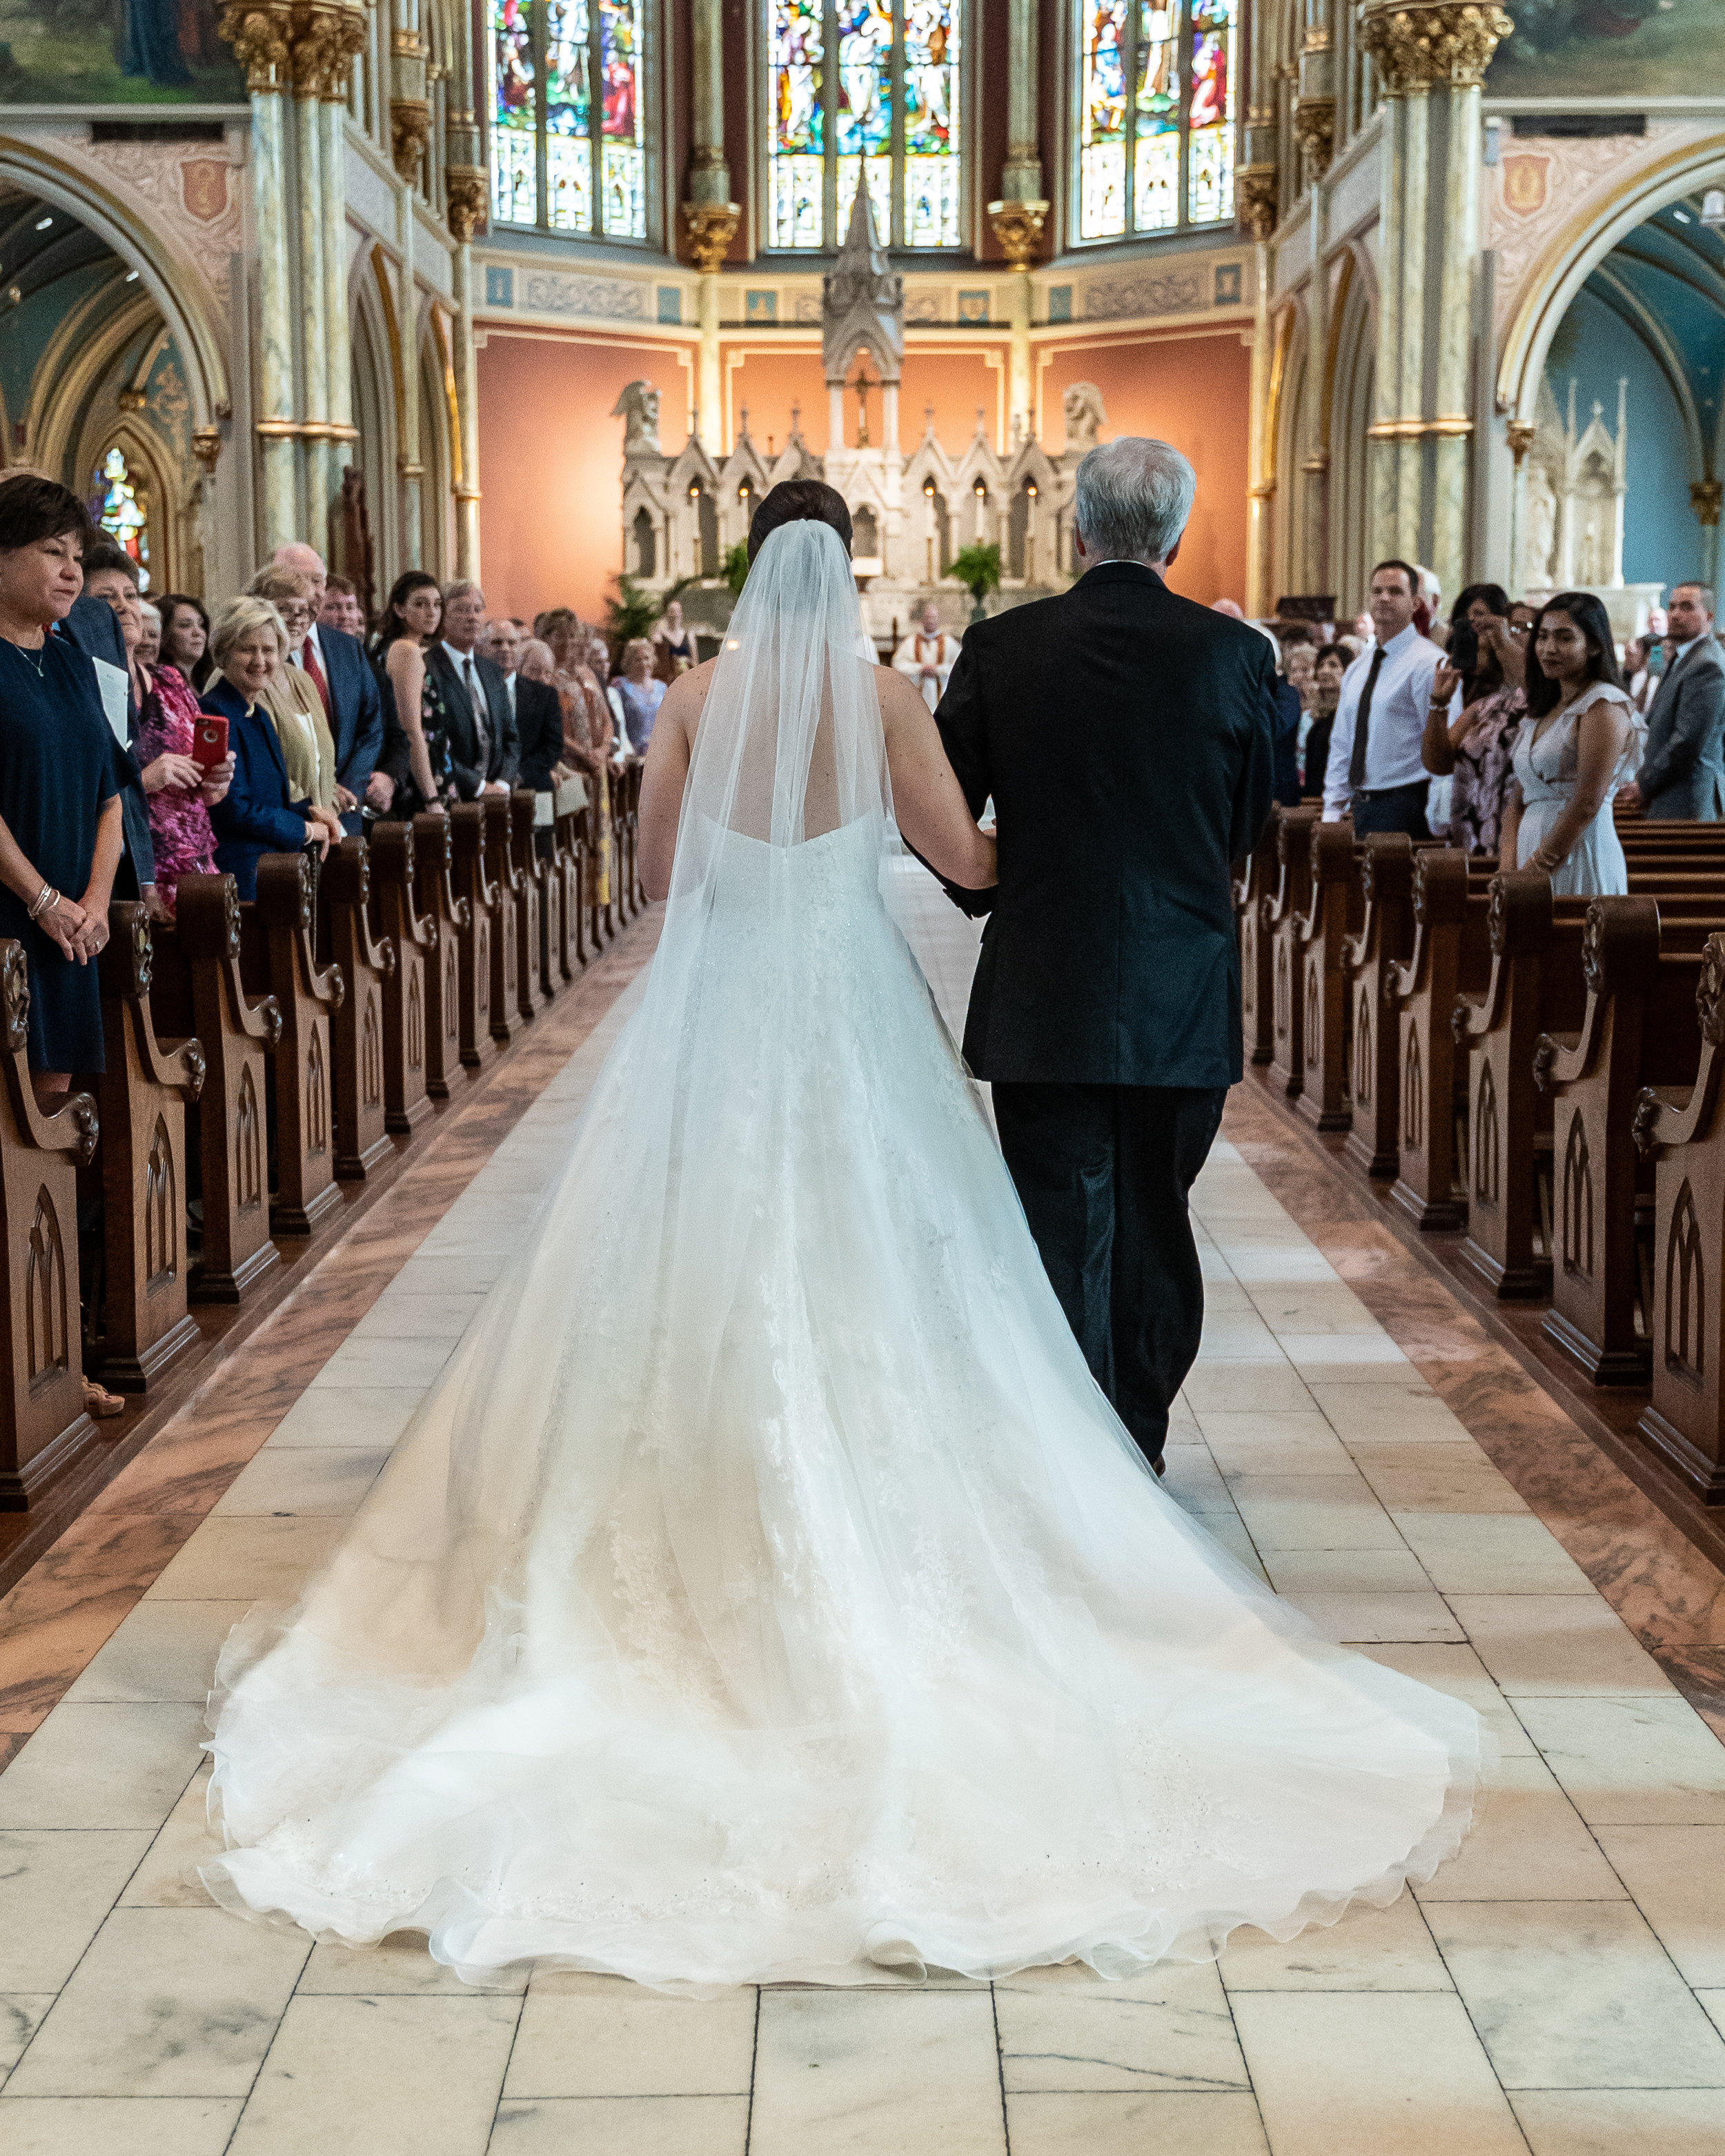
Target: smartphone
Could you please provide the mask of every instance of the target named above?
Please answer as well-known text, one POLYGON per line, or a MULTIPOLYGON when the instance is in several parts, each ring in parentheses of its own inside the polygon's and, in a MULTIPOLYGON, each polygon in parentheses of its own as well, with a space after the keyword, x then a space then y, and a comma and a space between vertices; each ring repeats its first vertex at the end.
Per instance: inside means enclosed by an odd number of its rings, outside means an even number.
POLYGON ((222 716, 200 715, 195 724, 191 756, 193 761, 203 768, 212 768, 222 763, 228 753, 228 720, 222 716))
POLYGON ((1452 627, 1448 649, 1448 663, 1464 677, 1464 680, 1470 680, 1479 667, 1480 634, 1472 623, 1464 619, 1452 627))

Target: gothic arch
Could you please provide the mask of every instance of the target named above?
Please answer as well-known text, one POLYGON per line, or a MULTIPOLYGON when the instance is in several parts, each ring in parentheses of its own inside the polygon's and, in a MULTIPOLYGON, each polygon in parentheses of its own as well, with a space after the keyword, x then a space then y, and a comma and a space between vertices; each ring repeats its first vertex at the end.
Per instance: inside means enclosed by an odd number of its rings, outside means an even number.
POLYGON ((1341 613, 1348 616, 1363 604, 1369 562, 1371 522, 1368 427, 1372 424, 1377 340, 1376 295, 1369 270, 1358 250, 1349 249, 1350 270, 1339 290, 1332 317, 1328 400, 1331 560, 1329 588, 1337 593, 1341 613))
POLYGON ((366 246, 356 259, 349 280, 350 333, 353 418, 359 438, 352 452, 353 463, 362 474, 381 600, 403 556, 398 496, 403 394, 398 337, 386 270, 375 247, 366 246))

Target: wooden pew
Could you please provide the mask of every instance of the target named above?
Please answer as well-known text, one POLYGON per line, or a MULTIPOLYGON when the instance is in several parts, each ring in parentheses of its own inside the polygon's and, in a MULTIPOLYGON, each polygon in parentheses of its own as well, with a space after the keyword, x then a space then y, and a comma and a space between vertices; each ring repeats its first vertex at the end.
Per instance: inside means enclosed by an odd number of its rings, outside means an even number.
POLYGON ((480 932, 470 901, 457 891, 453 829, 448 815, 428 813, 416 815, 412 822, 415 904, 435 934, 436 964, 428 962, 426 975, 426 1091, 434 1101, 448 1099, 459 1073, 467 1065, 470 1040, 475 1044, 474 1063, 491 1051, 485 1006, 489 999, 489 943, 484 963, 473 964, 473 947, 480 932))
MULTIPOLYGON (((1633 1136, 1635 1107, 1643 1087, 1683 1084, 1697 1069, 1700 1047, 1695 1001, 1702 947, 1712 928, 1725 926, 1725 916, 1675 918, 1663 927, 1655 902, 1634 895, 1595 900, 1589 907, 1582 945, 1587 998, 1581 1031, 1575 1038, 1543 1034, 1535 1050, 1536 1080, 1553 1096, 1555 1198, 1553 1306, 1543 1329, 1598 1384, 1645 1383, 1650 1348, 1635 1322, 1640 1279, 1636 1241, 1638 1155, 1633 1136)), ((1651 1199, 1651 1166, 1645 1178, 1651 1199)))
POLYGON ((521 944, 525 928, 523 887, 515 867, 512 852, 512 814, 509 796, 485 796, 478 805, 485 816, 485 871, 497 895, 498 910, 493 938, 491 1022, 494 1036, 505 1046, 515 1037, 524 1020, 534 1015, 531 996, 524 1007, 521 996, 521 944))
POLYGON ((1499 1299, 1549 1295, 1552 1268, 1549 1251, 1552 1115, 1550 1100, 1534 1083, 1532 1055, 1541 1034, 1579 1027, 1585 1006, 1581 945, 1589 901, 1554 900, 1548 876, 1528 870, 1498 875, 1490 886, 1487 917, 1491 969, 1483 996, 1458 999, 1454 1020, 1458 1045, 1466 1060, 1468 1104, 1468 1234, 1462 1257, 1499 1299))
POLYGON ((95 1432, 83 1405, 76 1197, 77 1168, 94 1157, 100 1131, 95 1101, 86 1092, 71 1093, 51 1116, 37 1107, 27 1065, 28 989, 26 957, 21 942, 0 940, 0 1020, 3 1020, 3 1103, 0 1103, 0 1235, 4 1237, 8 1286, 0 1329, 5 1381, 0 1387, 0 1512, 23 1512, 46 1479, 82 1450, 95 1432))
POLYGON ((514 906, 506 906, 487 868, 484 804, 459 803, 448 813, 454 890, 468 908, 471 927, 459 938, 459 1060, 471 1071, 489 1062, 514 1032, 513 1019, 506 1018, 500 1033, 494 1014, 505 983, 513 994, 513 951, 506 967, 503 947, 505 929, 513 922, 514 906))
POLYGON ((242 973, 242 915, 234 880, 231 875, 182 876, 177 888, 175 925, 153 928, 152 1005, 157 1025, 170 1035, 196 1034, 206 1058, 207 1073, 196 1114, 202 1210, 202 1253, 193 1263, 188 1294, 193 1303, 236 1304, 281 1257, 270 1235, 267 1099, 272 1060, 282 1029, 280 1009, 273 993, 249 994, 242 973))
POLYGON ((1345 991, 1351 1000, 1351 1117, 1344 1155, 1370 1178, 1394 1177, 1398 1169, 1399 1073, 1398 1027, 1388 993, 1392 973, 1409 957, 1413 937, 1412 889, 1413 847, 1405 833, 1367 834, 1362 843, 1359 872, 1363 916, 1361 927, 1344 945, 1342 963, 1345 991))
POLYGON ((1364 908, 1352 824, 1317 822, 1311 828, 1310 904, 1294 932, 1295 953, 1302 973, 1301 1013, 1304 1067, 1301 1083, 1295 1099, 1296 1111, 1321 1131, 1346 1131, 1352 1122, 1348 1046, 1350 1003, 1343 957, 1348 942, 1363 927, 1364 908))
POLYGON ((270 1214, 272 1235, 305 1236, 341 1201, 335 1178, 332 1081, 334 1014, 346 992, 339 966, 318 967, 313 954, 313 888, 310 862, 304 854, 268 854, 259 858, 255 901, 242 906, 241 972, 249 993, 274 995, 281 1012, 281 1032, 274 1053, 272 1075, 275 1177, 270 1214))
POLYGON ((532 1018, 543 1001, 545 911, 543 872, 534 840, 535 796, 530 789, 516 789, 502 798, 505 855, 514 880, 517 910, 516 964, 517 1002, 523 1018, 532 1018))
POLYGON ((1271 942, 1264 912, 1276 882, 1277 844, 1282 808, 1274 809, 1255 849, 1233 886, 1240 942, 1244 1053, 1249 1064, 1268 1064, 1272 1057, 1272 1003, 1271 942))
POLYGON ((556 818, 557 855, 563 880, 568 957, 565 978, 573 978, 575 971, 587 964, 589 954, 589 921, 587 895, 588 870, 586 808, 566 812, 556 818))
POLYGON ((518 870, 534 881, 538 894, 538 932, 535 946, 538 994, 542 1003, 552 1000, 566 979, 564 947, 567 942, 567 916, 564 906, 565 887, 562 871, 558 861, 555 824, 542 831, 536 823, 537 797, 529 789, 513 797, 518 805, 524 798, 529 805, 524 814, 517 805, 513 830, 518 870), (547 842, 542 850, 542 835, 547 842))
POLYGON ((1725 1505, 1725 937, 1714 934, 1703 948, 1697 980, 1697 1019, 1701 1046, 1693 1085, 1642 1091, 1634 1124, 1637 1148, 1653 1162, 1655 1182, 1650 1317, 1651 1400, 1639 1424, 1642 1435, 1710 1505, 1725 1505))
MULTIPOLYGON (((331 849, 324 864, 318 895, 321 952, 337 968, 346 990, 333 1012, 331 1034, 336 1176, 341 1180, 364 1180, 372 1165, 393 1151, 387 1121, 391 1044, 385 1014, 388 985, 396 970, 396 950, 388 937, 375 937, 370 921, 370 870, 367 844, 350 837, 331 849)), ((405 1091, 405 1070, 393 1073, 393 1088, 398 1096, 405 1091)), ((405 1042, 398 1039, 394 1052, 403 1054, 405 1042)))
POLYGON ((624 882, 629 916, 634 919, 642 911, 646 900, 639 880, 638 864, 639 809, 644 763, 640 758, 632 757, 622 777, 620 827, 624 882))
POLYGON ((162 1039, 157 1032, 151 1002, 155 950, 146 908, 130 901, 110 905, 110 940, 98 957, 105 1065, 96 1088, 102 1136, 96 1158, 103 1202, 102 1378, 114 1390, 141 1393, 202 1336, 188 1309, 187 1106, 197 1101, 204 1084, 207 1059, 197 1038, 162 1039))
POLYGON ((1304 919, 1310 904, 1312 829, 1322 819, 1318 807, 1284 808, 1278 826, 1276 887, 1266 909, 1266 920, 1271 942, 1271 1067, 1275 1081, 1290 1098, 1297 1096, 1304 1081, 1303 975, 1297 942, 1298 924, 1304 919))
MULTIPOLYGON (((385 820, 373 824, 368 843, 371 874, 370 904, 376 930, 393 948, 394 965, 383 981, 385 1130, 405 1137, 433 1110, 428 1086, 430 1048, 442 1045, 441 1008, 434 1013, 433 997, 442 979, 439 920, 419 909, 415 895, 415 838, 412 823, 385 820)), ((459 1066, 452 947, 449 1045, 449 1060, 459 1066)))
POLYGON ((1489 976, 1486 889, 1470 876, 1467 857, 1449 849, 1419 848, 1414 854, 1412 902, 1415 932, 1410 957, 1390 973, 1389 995, 1397 1028, 1400 1127, 1397 1178, 1391 1199, 1422 1230, 1450 1229, 1463 1224, 1466 1197, 1458 1184, 1458 1126, 1466 1097, 1458 1091, 1459 1063, 1452 1019, 1458 994, 1483 990, 1489 976))

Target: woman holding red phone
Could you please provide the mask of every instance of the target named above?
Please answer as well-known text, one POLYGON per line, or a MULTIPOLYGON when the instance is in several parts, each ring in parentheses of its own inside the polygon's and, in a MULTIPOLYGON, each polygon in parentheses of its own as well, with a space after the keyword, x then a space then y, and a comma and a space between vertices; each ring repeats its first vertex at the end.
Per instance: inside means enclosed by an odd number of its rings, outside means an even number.
POLYGON ((174 911, 178 878, 187 873, 214 873, 215 839, 208 810, 227 793, 234 766, 225 744, 225 721, 219 722, 223 737, 218 754, 213 739, 199 742, 200 727, 208 732, 212 723, 200 713, 197 696, 177 666, 165 662, 149 668, 140 661, 134 649, 129 654, 140 705, 136 749, 148 801, 151 835, 157 855, 157 893, 171 916, 174 911))

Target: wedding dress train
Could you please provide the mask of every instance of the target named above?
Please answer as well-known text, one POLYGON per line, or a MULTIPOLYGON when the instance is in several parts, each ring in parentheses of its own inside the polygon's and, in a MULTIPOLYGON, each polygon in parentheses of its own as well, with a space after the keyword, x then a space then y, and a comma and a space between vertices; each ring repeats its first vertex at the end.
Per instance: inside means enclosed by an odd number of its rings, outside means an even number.
POLYGON ((212 1809, 228 1845, 203 1876, 223 1904, 352 1944, 409 1928, 465 1976, 536 1956, 669 1988, 797 1979, 840 1984, 931 1965, 985 1977, 1078 1956, 1106 1975, 1214 1953, 1237 1924, 1284 1937, 1430 1875, 1466 1831, 1479 1769, 1480 1725, 1467 1707, 1327 1642, 1165 1496, 1090 1376, 1050 1288, 974 1091, 880 891, 891 823, 879 720, 844 549, 823 526, 776 532, 752 572, 701 715, 664 934, 644 998, 595 1084, 563 1173, 333 1558, 290 1614, 254 1613, 223 1650, 213 1705, 212 1809))

